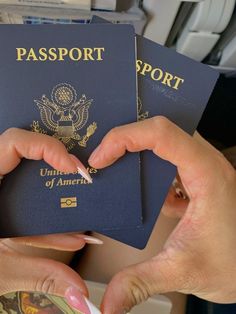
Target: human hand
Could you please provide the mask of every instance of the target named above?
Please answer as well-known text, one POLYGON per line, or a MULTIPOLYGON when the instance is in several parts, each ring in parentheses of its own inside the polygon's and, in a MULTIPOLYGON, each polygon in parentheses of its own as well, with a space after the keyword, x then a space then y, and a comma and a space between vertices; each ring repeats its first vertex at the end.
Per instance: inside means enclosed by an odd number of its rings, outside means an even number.
MULTIPOLYGON (((56 295, 66 298, 69 304, 85 313, 88 313, 88 307, 82 295, 88 296, 87 289, 83 281, 76 272, 62 263, 49 259, 29 256, 20 252, 17 248, 17 244, 23 246, 32 246, 42 248, 48 248, 65 251, 75 251, 81 249, 87 243, 102 244, 98 239, 81 234, 69 233, 71 234, 64 234, 7 239, 0 239, 0 295, 16 291, 34 291, 56 295)), ((76 172, 80 171, 84 176, 88 175, 85 168, 75 156, 69 154, 63 144, 57 140, 49 136, 14 128, 6 131, 0 135, 0 175, 5 175, 14 169, 20 162, 22 158, 37 160, 43 159, 49 164, 56 169, 63 172, 76 172)))
POLYGON ((164 117, 155 117, 144 121, 116 128, 112 130, 107 134, 89 160, 90 165, 98 169, 111 165, 127 151, 134 152, 145 150, 152 150, 155 154, 177 166, 179 175, 188 197, 186 200, 173 198, 173 194, 168 196, 167 201, 163 208, 165 212, 174 215, 173 205, 181 219, 165 244, 161 253, 146 262, 129 267, 115 275, 109 284, 103 299, 102 308, 104 314, 119 314, 129 310, 135 305, 145 300, 153 294, 175 291, 195 295, 201 298, 215 302, 228 303, 236 301, 236 252, 235 248, 236 238, 236 175, 234 169, 221 153, 200 137, 194 138, 190 136, 164 117))

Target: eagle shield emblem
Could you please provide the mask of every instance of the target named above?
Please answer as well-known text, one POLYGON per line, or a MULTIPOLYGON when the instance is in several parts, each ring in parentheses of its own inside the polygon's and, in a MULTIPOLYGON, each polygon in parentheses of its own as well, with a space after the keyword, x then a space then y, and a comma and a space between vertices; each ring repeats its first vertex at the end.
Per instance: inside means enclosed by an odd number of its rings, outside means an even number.
MULTIPOLYGON (((89 109, 94 99, 88 99, 84 93, 79 100, 77 94, 77 93, 72 85, 65 83, 60 83, 54 87, 51 93, 51 100, 45 95, 42 96, 40 100, 34 100, 40 111, 41 120, 48 130, 52 131, 54 137, 62 141, 66 146, 69 151, 71 149, 77 144, 85 148, 89 139, 95 132, 97 128, 97 124, 95 121, 87 127, 87 131, 85 135, 81 136, 78 132, 88 123, 89 113, 89 109)), ((38 121, 33 121, 31 126, 33 131, 39 133, 47 134, 47 131, 41 128, 38 121)))

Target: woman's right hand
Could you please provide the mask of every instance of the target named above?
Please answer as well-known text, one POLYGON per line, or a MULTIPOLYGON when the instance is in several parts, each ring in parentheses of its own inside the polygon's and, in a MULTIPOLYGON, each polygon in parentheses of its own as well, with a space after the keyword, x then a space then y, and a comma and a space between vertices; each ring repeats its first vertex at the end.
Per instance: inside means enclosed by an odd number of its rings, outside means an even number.
POLYGON ((178 224, 168 238, 161 252, 152 258, 139 264, 130 266, 117 273, 108 285, 102 304, 103 314, 119 314, 129 310, 135 305, 145 300, 153 294, 177 291, 188 294, 193 294, 203 299, 221 303, 231 303, 236 301, 236 253, 235 249, 236 237, 235 223, 236 219, 236 173, 234 169, 221 153, 200 137, 193 138, 186 133, 166 118, 158 116, 143 121, 117 127, 109 132, 98 147, 90 157, 89 164, 93 167, 100 169, 109 166, 128 151, 135 152, 146 150, 151 150, 158 156, 177 166, 179 177, 188 195, 188 199, 176 199, 170 193, 164 206, 164 211, 170 215, 176 214, 180 219, 178 224))

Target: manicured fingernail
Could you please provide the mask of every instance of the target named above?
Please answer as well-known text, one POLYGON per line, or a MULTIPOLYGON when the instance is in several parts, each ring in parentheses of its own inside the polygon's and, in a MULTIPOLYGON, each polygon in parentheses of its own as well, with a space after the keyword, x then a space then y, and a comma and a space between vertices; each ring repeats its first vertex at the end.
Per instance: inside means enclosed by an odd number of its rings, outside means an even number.
POLYGON ((101 145, 99 145, 92 153, 89 158, 88 162, 90 163, 88 164, 93 164, 95 165, 100 159, 99 154, 101 149, 101 145))
POLYGON ((80 291, 73 287, 69 287, 66 291, 65 294, 65 298, 69 305, 78 310, 84 314, 91 314, 87 303, 85 298, 81 293, 80 291))
POLYGON ((103 244, 103 241, 95 237, 93 237, 86 235, 80 234, 76 236, 83 239, 84 239, 86 243, 91 244, 96 244, 100 245, 103 244))
POLYGON ((86 297, 85 299, 87 304, 90 310, 91 314, 100 314, 102 313, 98 310, 99 309, 95 307, 94 304, 92 304, 86 297))
POLYGON ((92 183, 93 182, 91 177, 89 173, 82 163, 77 158, 77 157, 71 154, 70 155, 71 159, 73 160, 77 168, 79 174, 86 180, 90 183, 92 183))
POLYGON ((184 193, 180 188, 176 188, 175 191, 176 189, 176 193, 177 197, 185 200, 187 199, 187 197, 184 193))
POLYGON ((84 166, 82 167, 84 168, 78 167, 77 167, 79 174, 90 183, 94 182, 93 181, 90 175, 84 166))

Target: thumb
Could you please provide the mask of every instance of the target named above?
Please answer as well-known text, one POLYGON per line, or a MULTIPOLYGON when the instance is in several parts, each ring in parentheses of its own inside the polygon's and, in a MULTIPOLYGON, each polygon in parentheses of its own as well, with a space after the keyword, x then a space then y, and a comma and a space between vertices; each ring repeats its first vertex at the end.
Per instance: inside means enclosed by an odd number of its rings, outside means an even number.
MULTIPOLYGON (((108 286, 104 295, 101 307, 103 314, 123 314, 130 311, 132 307, 146 300, 151 296, 158 293, 162 293, 174 291, 187 290, 186 284, 183 280, 184 276, 181 266, 183 262, 181 256, 172 258, 169 258, 168 253, 163 251, 158 256, 147 261, 136 265, 133 265, 116 274, 112 279, 108 286)), ((191 272, 189 272, 189 276, 191 276, 191 272)), ((186 275, 186 268, 185 270, 185 277, 186 275)))
POLYGON ((41 293, 54 295, 66 298, 67 302, 72 306, 84 313, 89 313, 87 304, 83 295, 88 296, 88 291, 83 281, 76 272, 66 265, 62 263, 53 260, 42 258, 26 256, 13 251, 2 243, 1 242, 0 247, 1 252, 0 267, 1 276, 0 277, 0 295, 1 295, 17 291, 33 291, 41 293))

